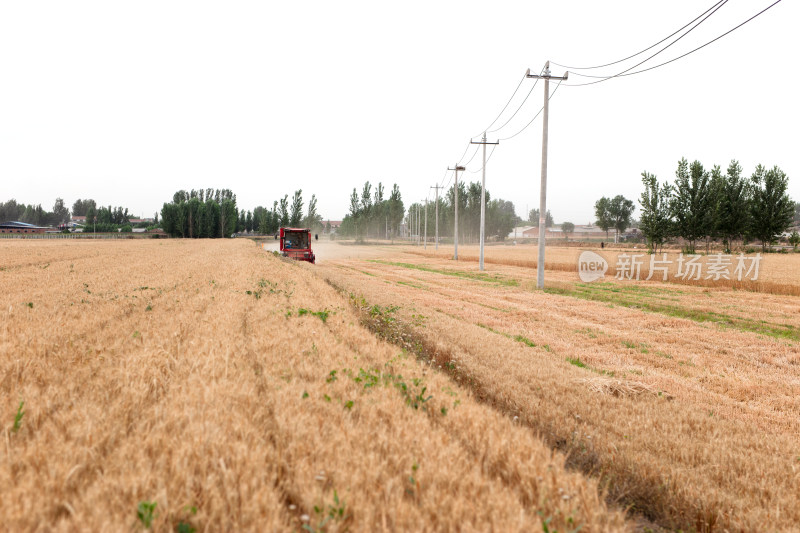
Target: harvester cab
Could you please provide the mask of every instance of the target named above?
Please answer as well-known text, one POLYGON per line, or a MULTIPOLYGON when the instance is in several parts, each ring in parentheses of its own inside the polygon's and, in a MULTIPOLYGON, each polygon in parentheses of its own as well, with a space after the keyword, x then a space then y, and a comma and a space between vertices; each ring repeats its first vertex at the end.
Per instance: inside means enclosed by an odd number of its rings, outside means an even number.
POLYGON ((282 228, 280 230, 280 250, 283 256, 297 260, 307 261, 315 264, 315 256, 311 248, 311 242, 310 229, 304 228, 282 228))

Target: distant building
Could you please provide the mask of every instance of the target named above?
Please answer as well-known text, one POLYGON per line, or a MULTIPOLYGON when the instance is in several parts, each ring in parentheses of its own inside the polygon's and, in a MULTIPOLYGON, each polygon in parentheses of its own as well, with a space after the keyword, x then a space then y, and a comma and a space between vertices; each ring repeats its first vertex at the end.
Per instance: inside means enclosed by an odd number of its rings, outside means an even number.
MULTIPOLYGON (((575 225, 574 231, 569 234, 569 239, 578 241, 583 240, 609 240, 613 241, 615 232, 613 228, 609 231, 607 236, 605 231, 595 225, 588 224, 586 225, 575 225)), ((507 237, 507 239, 538 239, 539 234, 539 230, 537 226, 521 226, 515 228, 507 237)), ((545 239, 564 239, 565 235, 562 230, 560 224, 545 229, 545 239)), ((636 229, 630 228, 620 236, 633 235, 637 233, 636 229)))
POLYGON ((342 221, 327 221, 324 225, 327 231, 327 224, 330 224, 330 233, 337 233, 337 232, 340 227, 342 223, 342 221))
POLYGON ((30 224, 17 221, 10 221, 6 222, 0 223, 0 233, 29 234, 43 234, 48 229, 44 227, 40 227, 30 224))

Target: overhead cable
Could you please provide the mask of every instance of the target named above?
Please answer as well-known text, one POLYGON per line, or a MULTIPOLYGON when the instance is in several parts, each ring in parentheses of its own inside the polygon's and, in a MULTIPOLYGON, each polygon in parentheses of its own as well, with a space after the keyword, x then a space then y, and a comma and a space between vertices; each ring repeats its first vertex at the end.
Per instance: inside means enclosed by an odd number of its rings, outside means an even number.
POLYGON ((526 77, 524 74, 518 85, 512 94, 508 101, 495 119, 483 130, 484 132, 488 130, 493 126, 502 115, 510 104, 516 94, 524 81, 525 81, 526 77))
MULTIPOLYGON (((746 20, 715 38, 698 47, 672 59, 656 65, 633 72, 628 72, 629 69, 618 74, 591 82, 576 84, 564 84, 568 86, 582 86, 591 85, 602 82, 615 77, 629 76, 649 71, 669 64, 685 57, 709 45, 726 36, 756 18, 782 1, 783 0, 776 0, 776 1, 746 20)), ((633 68, 641 64, 640 63, 630 68, 633 68)), ((586 76, 590 78, 595 76, 586 76)))
MULTIPOLYGON (((527 129, 542 112, 544 108, 542 107, 532 119, 520 130, 514 134, 508 137, 499 139, 500 141, 504 141, 509 140, 515 137, 527 129)), ((555 88, 549 96, 548 101, 551 99, 561 84, 561 80, 560 79, 555 88)))
POLYGON ((620 63, 637 56, 655 47, 674 36, 705 15, 720 4, 725 2, 724 0, 720 0, 715 4, 713 5, 697 17, 676 31, 654 44, 636 53, 621 59, 605 64, 588 67, 578 67, 565 65, 552 61, 551 64, 565 68, 570 71, 581 70, 590 70, 609 66, 620 63))

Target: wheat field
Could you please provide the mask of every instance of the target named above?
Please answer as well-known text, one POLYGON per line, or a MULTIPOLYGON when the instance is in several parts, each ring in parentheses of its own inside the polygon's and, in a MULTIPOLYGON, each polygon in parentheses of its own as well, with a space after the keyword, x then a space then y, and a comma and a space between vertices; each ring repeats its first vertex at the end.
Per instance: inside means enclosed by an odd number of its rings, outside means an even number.
MULTIPOLYGON (((407 301, 418 297, 393 280, 352 273, 352 266, 329 264, 322 269, 281 260, 248 241, 139 241, 114 242, 0 241, 0 517, 0 531, 109 531, 150 529, 160 531, 577 531, 629 531, 639 527, 609 497, 601 478, 576 471, 529 420, 540 411, 531 395, 540 382, 555 397, 574 387, 582 392, 569 404, 547 416, 560 434, 590 430, 602 449, 611 448, 614 432, 597 420, 587 427, 575 419, 579 409, 589 420, 604 403, 624 403, 631 427, 662 422, 663 398, 614 398, 574 383, 554 357, 529 375, 531 359, 505 338, 473 325, 463 336, 436 337, 436 343, 453 342, 454 361, 480 376, 480 384, 456 381, 433 361, 415 357, 415 340, 406 351, 375 336, 358 301, 326 282, 357 285, 378 302, 380 291, 398 292, 384 300, 404 306, 396 313, 443 333, 476 312, 467 302, 447 316, 431 310, 439 293, 450 294, 461 286, 426 280, 436 287, 419 306, 435 319, 414 318, 407 301), (519 408, 516 416, 487 402, 482 389, 519 408), (473 342, 474 357, 461 349, 473 342)), ((784 437, 795 434, 789 423, 770 448, 775 453, 769 465, 746 478, 751 490, 797 490, 785 472, 784 437)), ((776 508, 788 499, 763 495, 770 508, 753 517, 781 526, 796 518, 797 509, 776 508)), ((665 383, 679 406, 703 390, 689 385, 684 391, 665 383)), ((627 442, 618 442, 619 457, 633 468, 627 442)), ((527 294, 505 295, 513 300, 501 306, 525 305, 527 294)), ((767 453, 762 442, 750 437, 751 454, 767 453)), ((667 372, 646 382, 653 389, 674 374, 667 372)), ((774 417, 787 410, 772 391, 774 417)), ((773 375, 768 368, 759 380, 769 389, 773 375)), ((363 270, 385 271, 387 266, 368 262, 363 270)), ((696 423, 703 428, 712 422, 698 413, 696 423)), ((485 312, 478 320, 500 328, 485 312)), ((749 359, 742 359, 747 371, 755 367, 749 359)), ((553 339, 553 349, 567 351, 553 339)), ((365 260, 341 258, 357 265, 365 260)), ((706 453, 706 447, 685 454, 706 453)))
MULTIPOLYGON (((491 249, 497 262, 489 262, 482 274, 467 249, 458 262, 446 258, 453 250, 441 249, 438 257, 414 248, 386 247, 384 255, 321 260, 318 271, 343 291, 354 295, 368 323, 376 308, 381 310, 453 379, 473 389, 483 403, 514 417, 568 457, 568 465, 598 480, 619 505, 641 513, 664 528, 688 531, 800 531, 800 317, 800 302, 795 296, 727 287, 610 280, 588 284, 579 282, 575 267, 548 269, 546 291, 535 290, 536 271, 520 262, 536 259, 519 251, 503 262, 500 248, 491 249)), ((795 256, 775 255, 762 272, 785 284, 795 281, 786 272, 796 272, 795 256), (782 267, 782 272, 769 271, 775 264, 782 267)))
MULTIPOLYGON (((666 260, 670 262, 668 269, 668 282, 676 284, 686 284, 703 286, 736 288, 760 292, 800 296, 800 279, 797 275, 797 255, 780 253, 762 254, 757 279, 753 280, 753 274, 743 275, 741 281, 733 274, 738 253, 730 254, 731 266, 727 269, 729 279, 708 279, 708 264, 719 251, 705 255, 699 244, 697 252, 703 256, 698 261, 702 266, 702 274, 699 280, 684 281, 676 277, 678 266, 677 262, 680 252, 675 250, 666 250, 666 260)), ((570 246, 554 243, 546 248, 546 270, 576 272, 581 251, 589 250, 600 254, 608 261, 609 269, 605 277, 614 279, 617 266, 620 255, 636 256, 636 261, 642 263, 640 270, 642 281, 650 274, 650 257, 645 246, 620 246, 610 245, 604 249, 594 245, 583 246, 576 243, 570 246)), ((491 265, 503 265, 536 268, 538 249, 536 245, 527 244, 513 245, 507 244, 485 246, 485 263, 491 265)), ((428 247, 407 245, 386 248, 386 250, 402 251, 413 255, 447 260, 453 257, 453 246, 441 246, 437 252, 429 242, 428 247)), ((459 260, 467 264, 479 262, 479 247, 475 245, 460 245, 459 250, 459 260)), ((663 260, 662 252, 654 255, 654 259, 663 260)), ((663 274, 659 271, 654 271, 655 278, 659 279, 663 274)), ((755 253, 748 253, 748 258, 754 257, 755 253)), ((750 267, 750 259, 745 266, 750 267)))

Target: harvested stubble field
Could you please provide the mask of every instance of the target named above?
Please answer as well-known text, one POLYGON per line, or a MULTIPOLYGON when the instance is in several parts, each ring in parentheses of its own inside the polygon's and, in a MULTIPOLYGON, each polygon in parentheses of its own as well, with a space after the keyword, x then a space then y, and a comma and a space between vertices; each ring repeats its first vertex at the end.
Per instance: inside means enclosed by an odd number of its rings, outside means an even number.
MULTIPOLYGON (((321 260, 318 271, 344 292, 349 293, 373 328, 391 338, 400 330, 456 381, 472 389, 480 401, 517 420, 568 456, 568 465, 598 480, 613 501, 639 512, 663 527, 688 531, 799 531, 800 521, 800 301, 796 297, 727 288, 613 280, 584 284, 565 268, 547 272, 548 290, 535 290, 536 271, 512 262, 536 260, 513 255, 509 265, 489 262, 485 273, 478 272, 476 262, 419 256, 419 249, 387 248, 383 258, 321 260)), ((797 271, 795 256, 777 256, 786 270, 797 271)), ((776 276, 768 262, 761 273, 776 276)))
MULTIPOLYGON (((706 279, 708 264, 719 251, 714 251, 698 260, 703 269, 701 278, 684 282, 676 278, 679 252, 667 250, 667 259, 670 263, 668 280, 672 283, 700 286, 736 288, 766 293, 800 296, 800 277, 797 272, 800 260, 796 254, 784 253, 762 254, 758 278, 754 281, 747 275, 740 281, 733 275, 737 253, 731 254, 730 279, 706 279)), ((637 255, 636 261, 641 263, 641 280, 647 278, 650 271, 650 256, 643 245, 634 248, 612 245, 603 249, 594 245, 585 247, 548 245, 547 252, 546 269, 567 272, 577 272, 578 258, 582 251, 591 250, 602 255, 610 266, 606 275, 613 278, 619 254, 637 255)), ((503 244, 487 246, 485 250, 485 264, 537 268, 538 246, 528 244, 522 245, 503 244)), ((415 255, 446 260, 453 257, 452 247, 443 246, 437 251, 429 244, 426 250, 421 246, 393 247, 415 255)), ((477 263, 480 249, 474 245, 463 246, 459 246, 459 260, 468 263, 477 263)), ((655 271, 655 279, 662 278, 662 272, 655 271)), ((662 261, 662 253, 657 253, 654 259, 662 261)), ((698 255, 705 251, 698 246, 698 255)), ((748 259, 746 266, 751 267, 748 259)), ((755 255, 751 252, 748 257, 755 255)))
MULTIPOLYGON (((511 383, 503 399, 519 399, 519 420, 485 403, 468 382, 462 385, 410 353, 380 339, 360 323, 363 316, 342 293, 325 283, 321 275, 337 276, 339 283, 360 285, 377 302, 388 287, 387 299, 404 306, 396 312, 432 334, 452 324, 462 328, 473 304, 462 303, 450 315, 426 310, 437 294, 455 293, 452 298, 481 298, 483 284, 375 263, 358 264, 374 278, 340 265, 317 267, 283 261, 248 241, 169 241, 109 242, 0 242, 0 431, 0 529, 12 531, 116 531, 149 526, 158 531, 319 531, 536 531, 625 531, 633 527, 616 507, 609 507, 597 480, 565 467, 565 458, 528 428, 540 410, 526 404, 536 387, 556 399, 565 387, 550 379, 586 377, 565 374, 554 355, 543 371, 530 373, 530 357, 504 336, 473 325, 451 347, 459 362, 476 375, 485 366, 480 386, 491 392, 496 385, 511 383), (437 289, 421 291, 394 282, 418 278, 437 289), (408 299, 424 298, 425 317, 414 317, 408 299), (504 364, 490 357, 497 348, 506 348, 504 364), (476 358, 461 351, 471 341, 476 358)), ((751 471, 748 481, 771 508, 756 517, 778 525, 789 524, 797 510, 774 507, 785 500, 764 491, 788 488, 787 473, 774 474, 789 453, 777 439, 773 459, 758 486, 751 471)), ((523 306, 529 294, 500 291, 484 305, 523 306)), ((587 391, 580 398, 590 403, 613 401, 658 406, 661 398, 615 399, 587 391)), ((556 431, 567 435, 582 423, 553 411, 556 431)), ((614 435, 597 426, 598 445, 609 446, 614 435)), ((484 312, 478 321, 499 331, 503 327, 484 312)), ((772 372, 766 368, 750 379, 771 380, 772 372)), ((629 451, 620 440, 619 456, 629 462, 629 451)), ((698 415, 698 427, 718 422, 698 415)), ((629 430, 637 446, 643 432, 629 430)), ((785 408, 777 401, 772 414, 779 416, 785 408)), ((643 420, 630 419, 630 425, 642 429, 643 420)), ((379 311, 373 319, 392 325, 379 311)), ((764 453, 760 444, 749 453, 764 453)), ((416 340, 404 338, 416 351, 416 340)))

